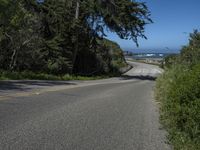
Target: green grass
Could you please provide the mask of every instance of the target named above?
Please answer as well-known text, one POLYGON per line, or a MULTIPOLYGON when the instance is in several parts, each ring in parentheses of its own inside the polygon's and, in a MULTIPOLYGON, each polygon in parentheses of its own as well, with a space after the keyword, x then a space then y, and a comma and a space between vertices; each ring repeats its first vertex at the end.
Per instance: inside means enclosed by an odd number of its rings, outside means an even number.
POLYGON ((128 65, 125 61, 119 60, 113 60, 112 63, 113 67, 117 68, 119 71, 119 68, 127 67, 128 65))
POLYGON ((66 74, 64 75, 55 75, 44 73, 34 73, 29 71, 17 72, 1 71, 0 72, 0 80, 61 80, 65 81, 72 80, 94 80, 107 78, 115 76, 114 74, 101 75, 97 76, 79 76, 66 74))
POLYGON ((166 70, 164 74, 157 79, 156 92, 156 98, 161 104, 160 110, 161 116, 160 118, 162 123, 167 130, 169 134, 168 138, 170 142, 174 147, 175 150, 200 150, 200 64, 191 68, 181 65, 177 65, 170 68, 166 70))

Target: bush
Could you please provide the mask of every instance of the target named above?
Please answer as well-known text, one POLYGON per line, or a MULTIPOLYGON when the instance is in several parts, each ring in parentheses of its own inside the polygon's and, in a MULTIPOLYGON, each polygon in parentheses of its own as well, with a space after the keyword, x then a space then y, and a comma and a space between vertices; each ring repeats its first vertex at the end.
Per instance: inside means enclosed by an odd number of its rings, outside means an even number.
POLYGON ((157 99, 161 102, 161 120, 169 132, 169 139, 173 145, 175 149, 180 150, 178 149, 185 150, 200 150, 200 32, 197 30, 195 30, 194 33, 190 34, 189 44, 183 47, 180 54, 174 57, 170 56, 171 57, 166 58, 164 67, 166 71, 157 81, 156 91, 156 95, 157 99))
POLYGON ((193 66, 192 70, 186 67, 181 65, 177 65, 170 69, 166 70, 166 72, 158 79, 157 84, 157 88, 156 95, 157 99, 161 102, 161 120, 169 132, 169 138, 173 145, 175 149, 187 149, 191 150, 200 149, 200 91, 200 64, 193 66))
POLYGON ((161 68, 169 68, 173 66, 174 64, 175 66, 175 62, 176 63, 178 59, 178 55, 176 54, 172 54, 166 57, 165 58, 163 64, 160 65, 162 65, 161 68))

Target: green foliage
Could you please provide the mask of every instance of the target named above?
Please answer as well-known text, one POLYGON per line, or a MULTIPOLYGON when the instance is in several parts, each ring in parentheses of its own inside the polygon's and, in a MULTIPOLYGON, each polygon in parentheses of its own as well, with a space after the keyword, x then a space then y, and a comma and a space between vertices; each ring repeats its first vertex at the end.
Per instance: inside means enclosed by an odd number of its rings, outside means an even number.
MULTIPOLYGON (((144 34, 144 26, 147 24, 152 22, 153 21, 149 18, 150 14, 147 7, 144 3, 128 0, 114 0, 116 1, 109 0, 105 2, 106 1, 102 0, 99 2, 92 2, 95 4, 96 12, 99 15, 95 16, 95 18, 99 22, 105 25, 110 31, 115 32, 116 32, 119 37, 123 39, 132 39, 138 46, 137 39, 139 37, 146 38, 144 34)), ((95 26, 98 28, 98 25, 95 26)))
POLYGON ((164 58, 164 60, 162 64, 161 65, 162 68, 169 68, 173 66, 174 65, 176 65, 176 61, 177 62, 179 58, 177 54, 173 54, 171 55, 170 55, 164 58))
POLYGON ((89 50, 86 49, 83 53, 80 52, 77 57, 77 61, 75 65, 75 69, 76 67, 79 71, 74 70, 79 74, 84 75, 89 75, 106 74, 110 74, 108 73, 115 74, 120 74, 120 68, 125 67, 127 66, 126 62, 124 58, 123 52, 118 44, 106 39, 102 40, 98 40, 97 43, 97 48, 94 55, 93 51, 89 50))
POLYGON ((74 74, 91 75, 96 74, 111 73, 126 65, 122 53, 122 51, 117 44, 110 42, 105 43, 105 29, 115 32, 123 39, 131 39, 137 43, 137 37, 147 38, 144 35, 144 28, 147 23, 152 23, 149 17, 150 13, 144 3, 127 0, 106 1, 100 0, 81 0, 77 1, 65 0, 46 0, 42 3, 39 3, 35 0, 0 0, 0 9, 4 11, 0 11, 0 69, 21 72, 25 71, 42 72, 58 75, 69 74, 74 74), (77 4, 81 5, 78 9, 77 4))
POLYGON ((103 44, 106 46, 109 51, 109 53, 111 56, 111 64, 114 68, 118 68, 125 67, 127 66, 124 56, 123 52, 118 44, 109 40, 105 39, 104 41, 103 39, 103 44))
POLYGON ((157 98, 161 103, 161 119, 164 124, 167 128, 169 132, 169 138, 172 143, 175 147, 175 149, 188 149, 195 150, 200 148, 199 142, 200 140, 200 80, 199 76, 200 72, 200 64, 196 66, 191 70, 187 70, 189 69, 182 66, 177 66, 167 71, 158 79, 157 84, 157 92, 156 94, 157 98))
POLYGON ((200 51, 198 51, 200 42, 200 35, 196 30, 191 36, 190 40, 190 44, 182 49, 181 54, 175 59, 171 57, 165 72, 157 81, 156 95, 157 99, 161 102, 161 119, 163 123, 169 132, 169 138, 175 149, 179 150, 180 149, 186 150, 190 149, 191 150, 195 150, 200 149, 200 88, 200 68, 199 55, 200 51))
POLYGON ((62 75, 58 75, 42 73, 37 73, 29 71, 17 72, 4 71, 0 71, 0 80, 67 80, 65 81, 72 80, 92 80, 103 79, 108 78, 113 76, 114 74, 101 75, 97 76, 81 76, 66 74, 62 75))
POLYGON ((196 64, 200 62, 200 32, 197 31, 199 30, 195 30, 194 33, 190 34, 190 36, 189 45, 184 47, 183 48, 181 52, 181 61, 186 64, 189 65, 191 65, 196 64))
POLYGON ((23 70, 25 69, 23 68, 35 70, 33 69, 39 66, 37 63, 40 62, 40 67, 43 62, 44 62, 41 58, 40 60, 42 54, 40 51, 41 43, 42 41, 38 32, 36 32, 40 29, 38 20, 37 22, 38 17, 36 14, 32 13, 25 9, 25 3, 22 2, 24 1, 7 1, 8 3, 6 12, 7 16, 7 21, 2 22, 1 31, 2 31, 0 43, 0 67, 1 69, 10 70, 23 70))

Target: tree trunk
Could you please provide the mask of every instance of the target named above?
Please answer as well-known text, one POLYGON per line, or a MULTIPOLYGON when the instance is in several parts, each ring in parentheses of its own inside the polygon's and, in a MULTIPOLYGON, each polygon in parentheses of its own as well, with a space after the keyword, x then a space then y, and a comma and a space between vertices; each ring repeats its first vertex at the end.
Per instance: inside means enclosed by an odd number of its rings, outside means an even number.
MULTIPOLYGON (((12 54, 9 66, 10 71, 11 70, 13 70, 15 61, 15 58, 17 53, 17 49, 14 49, 12 54)), ((14 45, 12 36, 9 35, 9 34, 5 32, 5 36, 10 39, 11 44, 14 48, 14 45)))
POLYGON ((29 39, 24 41, 19 47, 15 48, 11 57, 10 66, 9 67, 11 71, 15 69, 13 68, 15 68, 17 64, 18 54, 19 50, 23 48, 23 46, 24 46, 29 43, 32 39, 31 38, 29 39))
POLYGON ((81 1, 77 0, 76 5, 76 10, 75 19, 78 20, 79 18, 79 12, 80 2, 81 1))
MULTIPOLYGON (((79 45, 78 47, 79 41, 78 32, 78 28, 76 28, 76 41, 75 50, 73 56, 72 65, 72 69, 71 73, 75 72, 74 71, 74 68, 75 64, 78 51, 79 45)), ((78 22, 79 16, 80 1, 81 0, 77 0, 76 5, 76 6, 75 21, 78 22)))
POLYGON ((9 67, 11 71, 13 70, 16 64, 16 61, 17 49, 14 49, 13 54, 12 54, 10 63, 9 67))

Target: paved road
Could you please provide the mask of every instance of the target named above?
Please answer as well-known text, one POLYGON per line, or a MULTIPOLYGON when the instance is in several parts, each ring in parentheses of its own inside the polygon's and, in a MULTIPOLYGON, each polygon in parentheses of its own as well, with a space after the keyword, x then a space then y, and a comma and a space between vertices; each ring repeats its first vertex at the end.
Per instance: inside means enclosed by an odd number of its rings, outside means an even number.
POLYGON ((156 103, 153 98, 154 78, 163 71, 155 66, 138 63, 130 63, 135 67, 122 77, 103 80, 82 82, 75 81, 70 83, 64 82, 53 82, 46 83, 43 81, 24 81, 22 82, 16 81, 0 83, 0 92, 1 97, 0 104, 0 149, 5 150, 167 150, 171 148, 165 143, 165 132, 162 130, 158 120, 158 111, 156 103), (41 93, 35 93, 36 90, 41 93), (25 91, 28 86, 29 90, 25 91), (17 93, 15 97, 13 93, 17 93), (9 90, 12 86, 13 88, 9 90))

